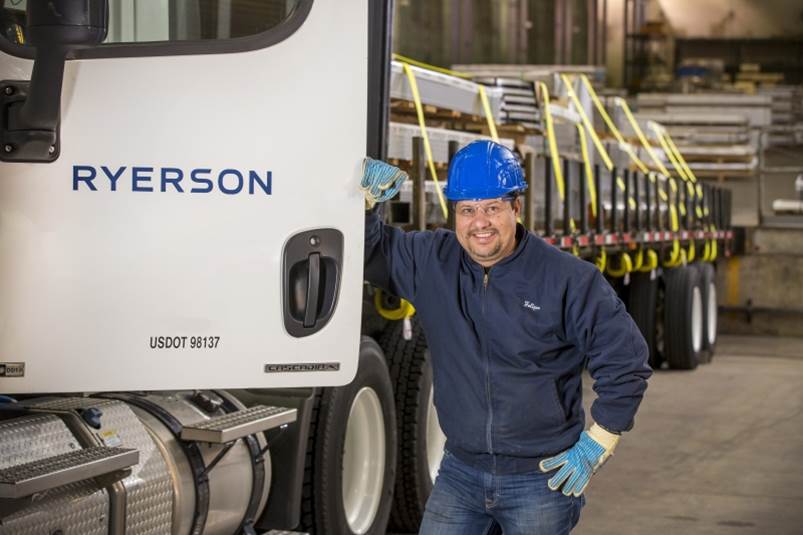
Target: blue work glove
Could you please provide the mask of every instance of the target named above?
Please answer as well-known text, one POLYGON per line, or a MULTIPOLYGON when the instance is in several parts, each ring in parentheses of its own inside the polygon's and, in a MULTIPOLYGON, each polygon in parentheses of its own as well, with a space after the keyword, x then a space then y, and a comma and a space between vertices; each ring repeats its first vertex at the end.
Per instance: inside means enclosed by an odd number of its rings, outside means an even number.
POLYGON ((360 188, 364 191, 366 200, 366 208, 372 208, 375 203, 387 201, 397 194, 402 184, 408 177, 407 173, 394 166, 381 161, 370 158, 365 158, 363 165, 363 175, 361 181, 360 188))
POLYGON ((576 444, 571 448, 556 456, 543 460, 539 465, 542 472, 548 472, 560 468, 556 475, 548 481, 548 485, 551 490, 557 490, 563 485, 562 491, 566 496, 573 495, 578 497, 582 494, 595 471, 611 456, 620 437, 606 430, 595 423, 588 431, 584 431, 576 444))

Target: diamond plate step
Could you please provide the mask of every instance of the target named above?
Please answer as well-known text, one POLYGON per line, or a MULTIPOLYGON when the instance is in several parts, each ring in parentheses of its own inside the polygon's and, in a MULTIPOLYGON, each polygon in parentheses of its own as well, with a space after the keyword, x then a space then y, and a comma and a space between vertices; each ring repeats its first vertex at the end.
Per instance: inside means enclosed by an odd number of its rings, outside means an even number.
POLYGON ((185 441, 222 444, 295 421, 297 410, 283 407, 257 405, 249 408, 221 416, 190 426, 184 427, 181 433, 181 439, 185 441))
POLYGON ((10 467, 0 470, 0 498, 12 499, 25 497, 40 492, 83 480, 108 474, 134 466, 139 463, 139 454, 137 450, 122 448, 90 447, 10 467))

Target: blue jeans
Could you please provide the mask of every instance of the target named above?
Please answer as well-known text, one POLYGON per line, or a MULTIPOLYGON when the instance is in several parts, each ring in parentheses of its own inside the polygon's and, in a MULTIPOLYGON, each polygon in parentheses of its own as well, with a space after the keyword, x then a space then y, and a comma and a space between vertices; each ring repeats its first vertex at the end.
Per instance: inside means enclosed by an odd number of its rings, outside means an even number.
POLYGON ((547 481, 554 473, 546 474, 540 472, 505 475, 497 475, 477 470, 462 462, 449 452, 445 451, 440 470, 427 503, 419 534, 424 535, 487 535, 501 532, 505 535, 568 535, 579 520, 580 512, 585 502, 585 497, 567 497, 559 491, 553 491, 548 488, 547 481))

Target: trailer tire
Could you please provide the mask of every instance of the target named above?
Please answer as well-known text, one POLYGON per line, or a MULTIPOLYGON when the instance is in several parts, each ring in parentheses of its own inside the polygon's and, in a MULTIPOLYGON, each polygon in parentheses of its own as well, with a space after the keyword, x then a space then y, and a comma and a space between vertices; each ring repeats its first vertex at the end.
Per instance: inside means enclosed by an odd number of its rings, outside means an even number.
POLYGON ((663 356, 659 351, 657 345, 656 321, 657 315, 659 279, 650 273, 636 273, 631 275, 629 294, 628 311, 639 329, 647 344, 649 351, 649 365, 654 369, 659 369, 664 361, 663 356))
POLYGON ((717 291, 716 284, 715 271, 713 265, 709 263, 702 263, 697 266, 701 276, 701 284, 703 307, 703 346, 704 362, 710 363, 715 353, 717 338, 718 312, 717 291))
POLYGON ((360 345, 359 366, 354 380, 347 385, 323 389, 316 397, 313 407, 305 466, 301 524, 302 530, 317 535, 385 535, 390 513, 395 475, 397 443, 393 393, 385 358, 379 345, 371 338, 363 336, 360 345), (356 466, 352 463, 367 463, 372 466, 356 466), (381 468, 381 480, 375 470, 381 468), (344 492, 347 487, 352 493, 344 492))
POLYGON ((445 439, 438 425, 432 402, 432 372, 429 351, 423 329, 416 318, 412 318, 412 335, 409 341, 404 339, 403 322, 399 321, 391 323, 380 338, 380 344, 385 352, 394 388, 399 442, 397 476, 389 530, 396 532, 417 532, 434 482, 434 475, 440 462, 445 439))
POLYGON ((703 310, 699 271, 691 266, 685 266, 664 271, 665 288, 664 347, 666 359, 671 369, 695 369, 700 361, 700 354, 702 349, 703 323, 702 317, 703 310))

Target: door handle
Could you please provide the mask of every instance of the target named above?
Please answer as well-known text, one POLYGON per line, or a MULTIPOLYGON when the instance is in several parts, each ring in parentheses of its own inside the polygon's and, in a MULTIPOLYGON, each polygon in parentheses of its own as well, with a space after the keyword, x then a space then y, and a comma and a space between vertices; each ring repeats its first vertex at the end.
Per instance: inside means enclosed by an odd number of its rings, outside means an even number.
POLYGON ((320 253, 311 253, 308 258, 308 270, 307 289, 306 306, 304 324, 305 329, 314 327, 318 314, 318 303, 320 282, 320 253))
POLYGON ((334 229, 317 229, 312 231, 305 231, 291 237, 285 245, 283 257, 283 308, 284 324, 288 333, 296 337, 303 337, 317 332, 327 324, 334 313, 338 299, 342 268, 343 250, 343 234, 334 229))

